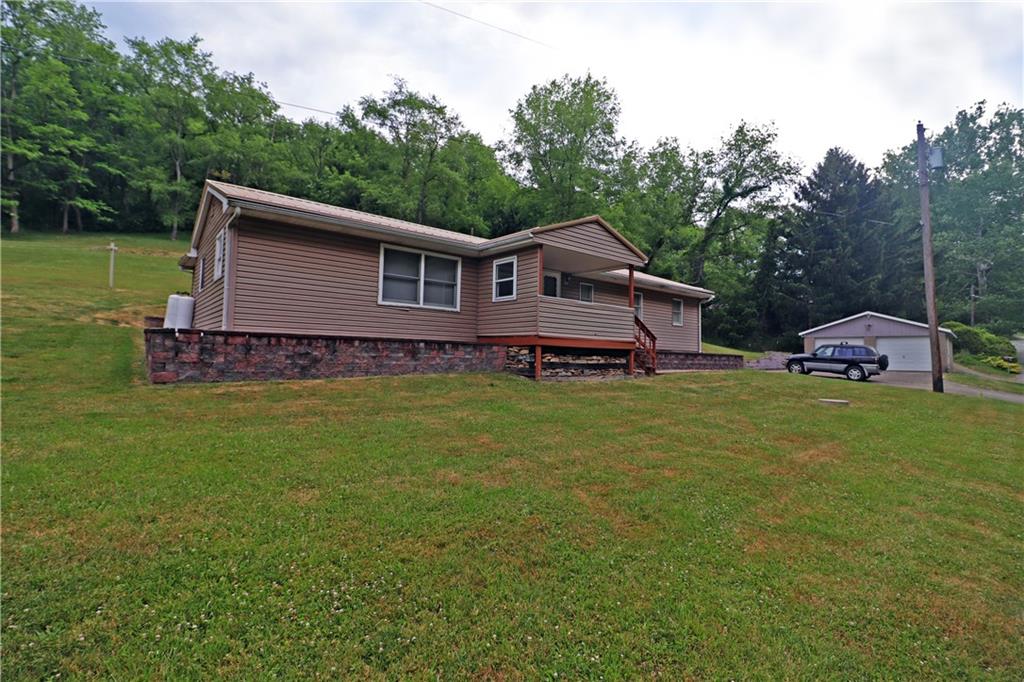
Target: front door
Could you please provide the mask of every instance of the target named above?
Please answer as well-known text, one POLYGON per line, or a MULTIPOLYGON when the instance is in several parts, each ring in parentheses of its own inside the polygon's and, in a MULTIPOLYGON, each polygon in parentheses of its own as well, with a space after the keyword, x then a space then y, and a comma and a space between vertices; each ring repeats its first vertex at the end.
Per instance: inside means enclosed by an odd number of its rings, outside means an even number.
POLYGON ((561 273, 556 271, 544 270, 543 289, 543 295, 553 297, 561 297, 561 273))

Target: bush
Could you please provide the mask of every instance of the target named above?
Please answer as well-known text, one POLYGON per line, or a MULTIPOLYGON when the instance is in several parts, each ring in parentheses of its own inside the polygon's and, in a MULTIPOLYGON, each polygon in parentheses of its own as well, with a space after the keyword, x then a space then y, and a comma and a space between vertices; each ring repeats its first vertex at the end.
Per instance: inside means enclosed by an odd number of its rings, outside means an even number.
POLYGON ((1007 339, 996 335, 982 328, 969 326, 958 322, 946 322, 941 325, 951 330, 957 336, 953 341, 955 352, 965 352, 973 355, 986 356, 1016 356, 1016 350, 1011 342, 1007 339))
POLYGON ((998 356, 990 356, 981 359, 981 361, 985 364, 994 368, 1014 374, 1018 374, 1021 373, 1021 364, 1014 362, 1010 362, 998 356))

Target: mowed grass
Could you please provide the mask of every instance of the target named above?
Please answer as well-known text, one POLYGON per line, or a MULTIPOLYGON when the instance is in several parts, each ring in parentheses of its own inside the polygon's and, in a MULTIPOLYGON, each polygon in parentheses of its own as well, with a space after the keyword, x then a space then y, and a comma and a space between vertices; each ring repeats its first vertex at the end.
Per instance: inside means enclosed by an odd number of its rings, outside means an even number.
POLYGON ((636 381, 537 384, 505 375, 483 375, 155 387, 143 382, 140 329, 123 326, 185 284, 168 241, 119 237, 119 290, 106 290, 106 238, 36 238, 3 240, 4 340, 2 662, 5 679, 94 676, 120 679, 213 677, 516 678, 992 678, 1019 679, 1024 663, 1024 409, 1019 405, 850 382, 817 382, 781 373, 680 374, 636 381), (818 404, 818 396, 850 399, 846 409, 818 404))
POLYGON ((765 352, 736 349, 724 346, 720 346, 712 343, 704 342, 702 348, 704 353, 735 354, 742 355, 745 361, 752 361, 761 358, 765 352))
POLYGON ((954 372, 945 375, 950 380, 954 382, 978 388, 1020 394, 1024 394, 1024 383, 1018 382, 1008 378, 1004 373, 1004 378, 981 376, 964 372, 954 372))

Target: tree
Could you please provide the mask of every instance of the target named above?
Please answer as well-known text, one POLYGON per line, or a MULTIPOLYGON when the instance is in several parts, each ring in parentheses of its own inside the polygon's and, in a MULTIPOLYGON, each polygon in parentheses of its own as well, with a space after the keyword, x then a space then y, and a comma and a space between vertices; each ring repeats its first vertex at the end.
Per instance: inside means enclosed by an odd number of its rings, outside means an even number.
POLYGON ((205 115, 205 99, 216 77, 210 55, 200 49, 200 38, 194 36, 186 41, 163 39, 152 45, 141 38, 127 41, 131 50, 130 63, 137 93, 132 115, 132 146, 137 162, 132 185, 154 203, 161 224, 170 229, 171 239, 177 239, 180 225, 192 211, 190 201, 197 184, 188 177, 188 166, 196 149, 195 139, 208 132, 208 122, 205 115))
POLYGON ((798 171, 798 166, 775 148, 778 133, 770 126, 755 126, 742 121, 729 137, 724 139, 720 148, 714 152, 710 169, 705 173, 712 178, 704 195, 697 200, 697 222, 702 231, 700 237, 692 249, 689 277, 694 284, 705 284, 705 265, 714 244, 749 226, 748 215, 769 216, 778 213, 783 203, 783 194, 798 171))
POLYGON ((512 110, 513 133, 506 145, 508 159, 522 181, 536 193, 539 219, 548 222, 556 222, 593 212, 600 203, 602 191, 622 144, 616 133, 620 108, 617 96, 604 79, 597 79, 588 74, 582 78, 564 77, 533 88, 512 110))
POLYGON ((62 207, 62 229, 67 232, 69 210, 74 212, 79 230, 83 226, 82 210, 102 218, 111 210, 100 198, 82 194, 94 187, 95 174, 114 172, 104 157, 110 153, 108 125, 99 124, 115 106, 112 91, 118 58, 112 44, 103 37, 99 13, 71 2, 46 2, 2 3, 3 59, 3 144, 5 175, 3 205, 9 215, 11 233, 20 231, 20 207, 26 198, 56 203, 62 207))
POLYGON ((876 309, 882 251, 889 222, 884 220, 890 213, 880 184, 871 177, 866 167, 842 149, 832 148, 796 190, 797 205, 790 220, 783 260, 789 277, 789 292, 800 304, 803 314, 792 321, 797 325, 810 327, 868 309, 876 309))
POLYGON ((379 100, 368 96, 360 100, 363 121, 385 138, 397 154, 399 187, 396 196, 414 202, 414 206, 406 210, 410 219, 422 223, 428 221, 428 207, 431 191, 444 173, 438 158, 443 147, 464 131, 459 116, 452 114, 434 95, 424 96, 409 89, 405 80, 396 77, 391 90, 379 100))
MULTIPOLYGON (((943 148, 946 167, 931 173, 931 193, 936 259, 937 295, 941 318, 969 321, 973 293, 978 321, 999 327, 1004 333, 1024 328, 1024 243, 1024 109, 1002 105, 989 114, 987 105, 982 101, 970 109, 959 111, 953 122, 932 138, 931 145, 943 148)), ((895 219, 902 230, 914 234, 919 245, 919 212, 913 143, 886 155, 881 172, 897 204, 895 219)), ((920 269, 920 252, 913 264, 920 269)))

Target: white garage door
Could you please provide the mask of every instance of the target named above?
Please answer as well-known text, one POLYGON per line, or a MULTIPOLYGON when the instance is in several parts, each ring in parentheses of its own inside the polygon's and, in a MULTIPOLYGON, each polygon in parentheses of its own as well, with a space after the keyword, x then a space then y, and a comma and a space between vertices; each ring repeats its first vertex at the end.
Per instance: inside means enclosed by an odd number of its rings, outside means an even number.
POLYGON ((887 355, 889 359, 889 371, 930 371, 931 365, 928 337, 881 337, 876 340, 878 353, 887 355))
POLYGON ((840 338, 836 337, 828 338, 819 338, 815 337, 815 346, 816 348, 822 345, 831 344, 839 345, 844 343, 852 345, 861 345, 864 343, 864 339, 860 337, 846 337, 840 338))

